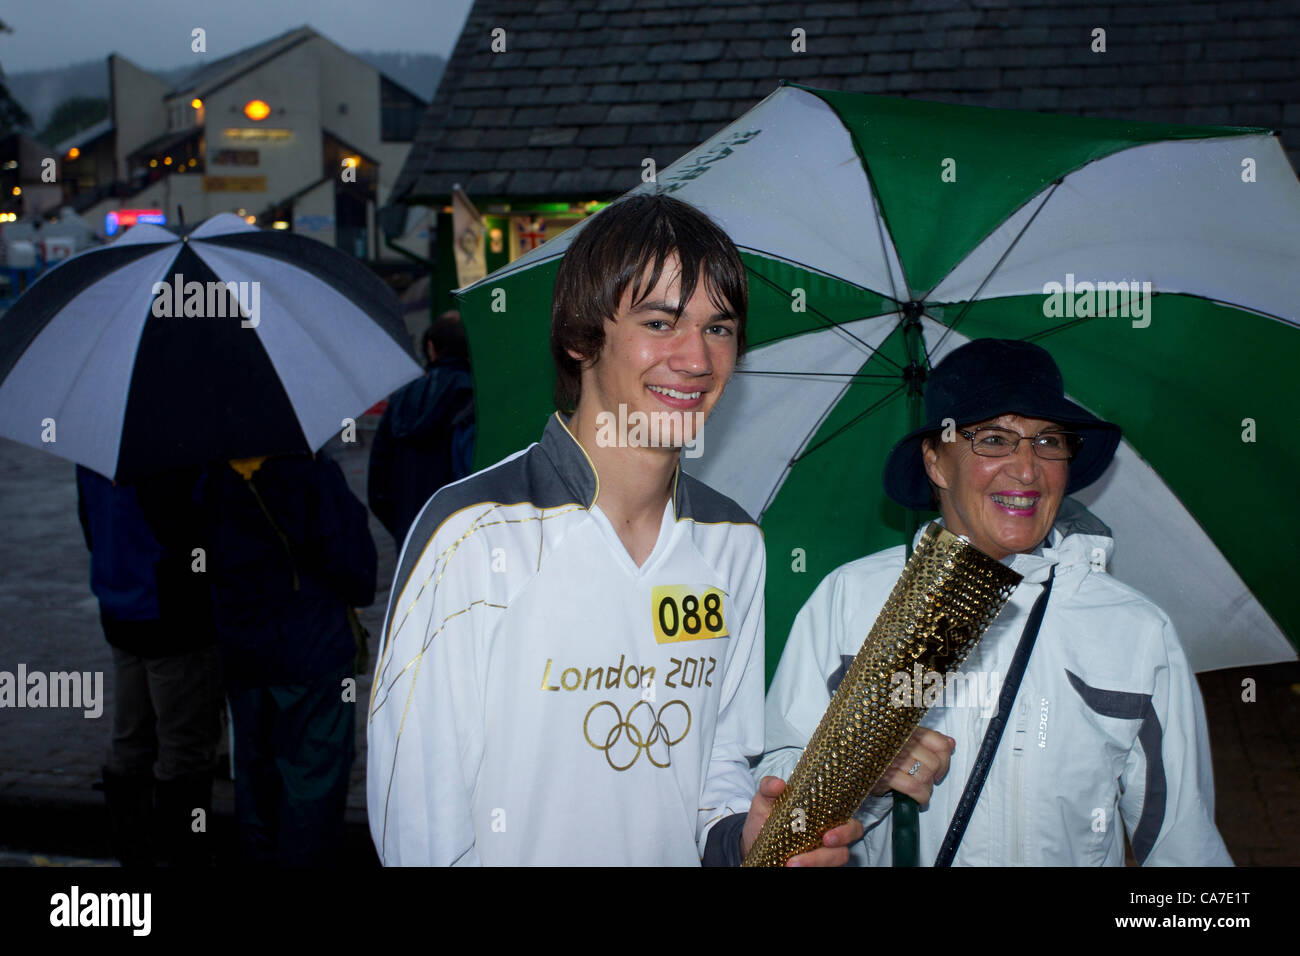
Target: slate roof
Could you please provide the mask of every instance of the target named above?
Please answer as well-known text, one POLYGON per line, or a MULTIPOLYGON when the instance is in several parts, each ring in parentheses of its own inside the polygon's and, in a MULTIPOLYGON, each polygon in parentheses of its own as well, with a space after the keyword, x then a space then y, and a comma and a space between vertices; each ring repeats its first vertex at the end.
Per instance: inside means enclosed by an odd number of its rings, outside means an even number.
MULTIPOLYGON (((182 77, 173 87, 168 96, 181 94, 207 96, 291 49, 312 39, 323 39, 337 47, 338 45, 309 26, 304 25, 285 32, 199 67, 182 77)), ((380 71, 383 78, 409 95, 423 102, 423 98, 411 91, 401 83, 380 71)), ((344 51, 355 57, 351 51, 344 51)))
POLYGON ((1230 3, 1142 0, 1111 5, 1085 0, 846 0, 760 4, 747 0, 661 0, 650 6, 630 0, 476 0, 393 192, 395 200, 444 203, 457 181, 475 198, 612 198, 639 184, 642 158, 653 157, 660 169, 752 107, 785 79, 821 88, 897 95, 958 103, 1147 121, 1279 128, 1293 163, 1300 167, 1300 0, 1239 0, 1230 3), (1092 29, 1105 28, 1107 53, 1091 53, 1092 29), (492 30, 505 29, 507 52, 491 52, 492 30), (791 30, 806 30, 806 53, 792 52, 791 30))
POLYGON ((173 88, 170 95, 193 93, 197 95, 208 95, 251 70, 302 43, 319 36, 311 27, 303 26, 288 31, 204 65, 182 78, 173 88))
POLYGON ((112 132, 115 128, 113 118, 109 116, 73 134, 53 147, 55 155, 65 155, 73 147, 83 147, 102 136, 112 132))

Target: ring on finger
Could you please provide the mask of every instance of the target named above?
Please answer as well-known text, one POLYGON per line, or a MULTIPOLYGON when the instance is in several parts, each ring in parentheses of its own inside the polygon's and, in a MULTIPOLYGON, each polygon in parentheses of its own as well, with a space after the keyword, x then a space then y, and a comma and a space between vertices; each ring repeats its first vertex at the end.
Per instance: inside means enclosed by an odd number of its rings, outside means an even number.
POLYGON ((913 763, 912 767, 906 772, 910 775, 915 776, 922 766, 922 762, 918 760, 913 763))

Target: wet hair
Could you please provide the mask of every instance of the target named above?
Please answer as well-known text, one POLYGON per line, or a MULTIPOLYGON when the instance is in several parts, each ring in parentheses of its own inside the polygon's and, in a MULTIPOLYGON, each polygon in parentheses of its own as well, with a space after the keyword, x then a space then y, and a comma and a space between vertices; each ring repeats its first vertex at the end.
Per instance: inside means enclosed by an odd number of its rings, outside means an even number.
POLYGON ((575 409, 581 394, 581 371, 597 362, 605 341, 605 321, 613 321, 625 291, 631 286, 631 305, 642 303, 660 280, 667 260, 675 253, 682 268, 678 320, 702 278, 713 307, 736 318, 737 359, 744 353, 748 298, 745 268, 736 247, 722 229, 696 207, 664 194, 642 194, 623 199, 602 210, 584 227, 565 254, 558 271, 552 305, 551 349, 556 369, 555 406, 566 414, 575 409), (570 349, 585 357, 585 363, 570 356, 570 349))
POLYGON ((422 336, 420 347, 421 359, 427 363, 428 353, 428 345, 432 344, 438 359, 457 358, 465 361, 469 359, 467 336, 459 312, 450 309, 438 316, 422 336))

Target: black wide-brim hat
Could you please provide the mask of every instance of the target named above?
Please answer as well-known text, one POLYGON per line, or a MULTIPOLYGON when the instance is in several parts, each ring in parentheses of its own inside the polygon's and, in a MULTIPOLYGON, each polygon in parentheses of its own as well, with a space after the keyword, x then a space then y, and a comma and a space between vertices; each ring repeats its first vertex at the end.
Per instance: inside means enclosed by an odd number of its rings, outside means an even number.
POLYGON ((1109 465, 1121 439, 1120 426, 1104 421, 1066 398, 1060 370, 1046 349, 1025 341, 977 338, 954 350, 931 371, 925 389, 926 423, 900 440, 890 452, 883 474, 884 490, 890 499, 913 510, 933 510, 931 490, 920 453, 923 438, 942 432, 945 419, 951 419, 960 427, 1009 414, 1052 421, 1074 430, 1083 438, 1077 454, 1070 462, 1066 493, 1070 494, 1095 482, 1109 465))

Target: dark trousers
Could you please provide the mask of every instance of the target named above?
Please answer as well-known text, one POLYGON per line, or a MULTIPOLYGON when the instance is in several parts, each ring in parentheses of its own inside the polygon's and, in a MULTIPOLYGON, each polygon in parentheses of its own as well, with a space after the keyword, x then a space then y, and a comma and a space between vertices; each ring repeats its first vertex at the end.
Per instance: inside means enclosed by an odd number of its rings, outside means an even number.
POLYGON ((162 783, 195 774, 211 774, 221 733, 220 718, 222 699, 219 650, 215 645, 175 656, 142 658, 113 647, 115 700, 111 741, 107 769, 115 775, 150 777, 162 783))
POLYGON ((108 806, 112 850, 125 866, 152 866, 160 854, 172 866, 207 866, 212 858, 207 838, 214 761, 221 730, 222 698, 219 649, 214 646, 165 657, 141 657, 114 646, 114 714, 108 759, 103 770, 104 790, 108 806))
POLYGON ((340 673, 308 683, 229 690, 235 770, 236 809, 244 858, 246 863, 285 866, 336 866, 341 860, 349 776, 355 753, 355 702, 343 700, 343 679, 354 676, 351 662, 340 673))

